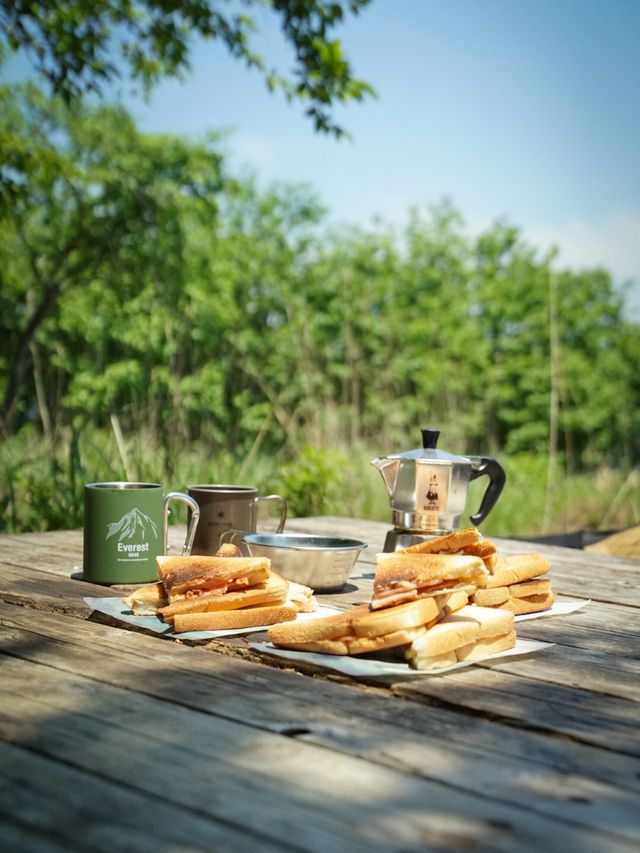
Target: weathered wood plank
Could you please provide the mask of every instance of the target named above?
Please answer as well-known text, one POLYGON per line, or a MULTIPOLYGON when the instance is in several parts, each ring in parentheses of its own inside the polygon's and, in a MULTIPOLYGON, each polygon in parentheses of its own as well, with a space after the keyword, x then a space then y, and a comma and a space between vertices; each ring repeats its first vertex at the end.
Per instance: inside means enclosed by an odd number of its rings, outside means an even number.
POLYGON ((2 838, 3 848, 8 851, 20 851, 20 853, 66 853, 70 850, 79 849, 76 847, 72 847, 68 842, 55 840, 47 833, 25 825, 21 822, 18 815, 4 813, 0 802, 0 834, 2 838))
POLYGON ((519 636, 555 643, 592 652, 638 659, 640 655, 640 647, 638 627, 639 622, 637 609, 627 606, 613 605, 592 601, 588 606, 568 616, 536 619, 518 623, 517 628, 519 636))
POLYGON ((30 607, 58 612, 86 619, 90 611, 83 599, 87 596, 106 597, 110 596, 121 597, 121 592, 104 587, 98 587, 92 584, 62 576, 52 579, 48 573, 35 569, 4 564, 0 569, 0 599, 10 603, 21 604, 30 607))
MULTIPOLYGON (((430 709, 333 684, 307 681, 286 672, 264 673, 263 668, 166 644, 167 653, 157 652, 158 644, 136 634, 134 643, 118 643, 117 630, 66 620, 78 646, 56 639, 40 646, 29 632, 3 635, 2 642, 10 653, 76 675, 92 677, 121 688, 134 684, 138 690, 170 701, 176 698, 192 707, 273 731, 307 732, 304 739, 395 767, 472 791, 489 789, 502 800, 580 821, 587 814, 592 824, 608 826, 612 803, 624 803, 627 795, 613 790, 617 786, 638 792, 637 761, 536 733, 514 730, 446 709, 430 709), (548 795, 533 807, 531 791, 535 779, 548 795), (96 653, 100 656, 100 672, 95 672, 96 653), (162 677, 170 664, 171 679, 162 677)), ((446 700, 447 690, 441 688, 437 701, 446 700)), ((48 698, 55 694, 55 684, 45 691, 48 698)), ((493 717, 502 711, 499 703, 492 708, 493 717)))
POLYGON ((640 756, 640 742, 637 736, 638 704, 631 701, 602 695, 557 683, 550 684, 544 680, 527 679, 510 672, 506 665, 497 666, 498 662, 492 665, 486 664, 441 677, 393 685, 394 693, 414 699, 424 695, 437 702, 464 708, 469 712, 486 713, 498 719, 516 719, 522 724, 572 737, 578 740, 630 755, 640 756), (444 689, 442 681, 446 676, 447 682, 444 689))
MULTIPOLYGON (((322 845, 332 842, 329 826, 336 822, 340 833, 351 835, 350 847, 363 848, 361 842, 369 843, 374 850, 399 838, 412 849, 431 829, 430 808, 439 814, 444 800, 451 804, 452 792, 393 771, 393 784, 387 771, 371 763, 368 767, 307 743, 249 730, 234 721, 214 719, 187 709, 74 676, 48 679, 46 670, 21 663, 12 665, 7 692, 10 700, 0 715, 0 735, 17 743, 26 738, 33 747, 62 761, 90 770, 101 759, 100 774, 117 782, 125 780, 148 793, 162 795, 164 782, 157 780, 156 755, 162 753, 162 767, 170 768, 177 802, 216 817, 218 809, 233 823, 243 823, 301 841, 304 849, 319 849, 318 835, 323 834, 322 845), (224 792, 217 790, 214 804, 202 795, 217 779, 224 778, 224 792), (357 814, 367 827, 348 828, 348 820, 357 814), (132 778, 127 764, 134 755, 136 775, 132 778), (384 801, 377 801, 375 791, 387 791, 384 801), (54 691, 36 689, 40 679, 54 691), (418 802, 422 804, 420 818, 413 812, 418 802)), ((574 796, 590 800, 590 808, 581 810, 585 816, 595 811, 608 826, 601 839, 620 836, 618 826, 635 827, 630 837, 640 837, 639 826, 634 820, 638 798, 588 780, 573 780, 574 796)), ((461 839, 468 841, 472 831, 487 820, 491 828, 511 811, 509 822, 514 821, 518 812, 504 808, 501 799, 469 797, 457 790, 453 809, 461 839)), ((519 838, 521 827, 512 827, 514 844, 531 839, 527 832, 563 835, 567 829, 563 822, 551 821, 547 828, 535 812, 523 820, 528 826, 519 838)), ((530 790, 545 783, 548 800, 562 788, 561 779, 546 778, 530 768, 526 784, 530 790)), ((493 847, 503 833, 486 840, 493 847)))
MULTIPOLYGON (((282 850, 283 844, 274 845, 263 832, 253 833, 249 827, 236 826, 225 818, 218 822, 200 813, 190 804, 177 806, 167 789, 156 797, 141 793, 135 784, 135 749, 128 767, 131 777, 122 776, 116 785, 102 778, 101 763, 109 756, 105 753, 98 754, 95 767, 83 767, 50 758, 47 752, 55 752, 55 744, 38 744, 36 731, 33 742, 22 746, 0 742, 0 801, 6 820, 14 825, 14 832, 22 827, 31 834, 39 832, 51 840, 52 850, 63 844, 66 849, 103 851, 128 850, 146 853, 149 849, 212 850, 282 850)), ((61 743, 72 741, 71 733, 64 729, 58 736, 61 743)), ((39 849, 47 849, 46 843, 39 849)))
MULTIPOLYGON (((614 696, 636 702, 640 701, 640 660, 597 652, 586 651, 576 647, 568 649, 557 642, 554 647, 523 658, 507 658, 479 664, 484 668, 540 680, 546 683, 556 685, 560 688, 572 687, 582 691, 587 690, 598 696, 614 696)), ((525 637, 533 636, 527 629, 527 623, 523 623, 518 626, 519 635, 525 637)), ((548 639, 554 642, 553 634, 549 632, 548 639)))

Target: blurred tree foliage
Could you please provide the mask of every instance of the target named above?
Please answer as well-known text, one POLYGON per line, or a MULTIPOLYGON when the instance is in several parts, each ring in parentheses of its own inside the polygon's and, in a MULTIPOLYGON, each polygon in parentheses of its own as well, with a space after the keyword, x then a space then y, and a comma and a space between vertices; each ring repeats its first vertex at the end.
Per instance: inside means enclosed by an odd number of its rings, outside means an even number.
POLYGON ((126 436, 145 436, 160 455, 156 468, 171 477, 185 447, 206 447, 207 455, 242 460, 245 475, 259 458, 307 459, 310 472, 324 470, 310 448, 368 447, 381 452, 417 445, 417 428, 430 424, 446 429, 446 447, 459 452, 548 453, 551 438, 550 399, 557 395, 557 449, 570 469, 581 472, 598 462, 638 464, 640 426, 640 338, 637 325, 625 319, 623 299, 604 269, 556 271, 550 259, 523 243, 517 229, 498 222, 474 239, 467 234, 459 213, 447 204, 414 213, 401 235, 388 228, 327 230, 321 205, 310 190, 289 185, 262 190, 252 180, 228 175, 220 140, 213 135, 199 142, 141 133, 127 114, 115 107, 68 109, 29 87, 0 89, 0 411, 5 440, 25 431, 42 433, 51 449, 67 448, 67 460, 55 477, 94 477, 77 440, 95 428, 109 432, 115 416, 126 436), (552 366, 550 294, 557 304, 555 358, 552 366))
POLYGON ((270 0, 257 5, 253 0, 236 0, 235 10, 219 0, 68 0, 58 3, 35 3, 30 0, 0 0, 0 45, 26 54, 53 91, 68 103, 87 93, 103 94, 106 83, 119 79, 123 68, 147 93, 163 76, 182 77, 190 70, 190 57, 195 37, 224 44, 232 56, 262 73, 269 90, 281 90, 288 100, 303 102, 316 130, 340 136, 345 132, 333 119, 331 106, 374 94, 371 85, 355 78, 338 39, 331 37, 332 31, 342 23, 347 13, 357 15, 370 0, 270 0), (292 72, 284 77, 253 49, 251 40, 258 27, 247 11, 256 5, 268 10, 280 26, 284 39, 294 56, 292 72))

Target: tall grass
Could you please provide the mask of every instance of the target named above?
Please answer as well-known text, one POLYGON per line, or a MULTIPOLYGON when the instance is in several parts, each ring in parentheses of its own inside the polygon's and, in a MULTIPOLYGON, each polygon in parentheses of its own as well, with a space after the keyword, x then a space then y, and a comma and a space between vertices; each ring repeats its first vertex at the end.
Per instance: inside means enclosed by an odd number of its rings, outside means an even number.
MULTIPOLYGON (((83 520, 83 487, 86 482, 127 479, 127 473, 136 480, 162 483, 169 489, 184 489, 190 483, 217 482, 256 485, 262 493, 276 492, 288 498, 291 516, 318 515, 339 515, 390 522, 389 503, 384 483, 370 461, 380 451, 359 443, 350 447, 320 448, 305 444, 293 455, 288 449, 276 454, 237 458, 232 453, 201 443, 169 455, 151 435, 137 434, 118 439, 109 431, 86 431, 79 435, 70 434, 54 449, 35 431, 27 428, 0 445, 0 489, 1 529, 6 532, 81 527, 83 520)), ((545 455, 519 455, 500 459, 507 472, 507 484, 500 500, 482 527, 484 533, 497 536, 531 536, 582 529, 614 529, 640 522, 640 477, 637 472, 606 467, 558 479, 558 485, 550 495, 547 486, 548 461, 545 455), (549 524, 544 528, 545 508, 549 524)), ((478 507, 487 482, 484 478, 471 482, 463 524, 478 507)))

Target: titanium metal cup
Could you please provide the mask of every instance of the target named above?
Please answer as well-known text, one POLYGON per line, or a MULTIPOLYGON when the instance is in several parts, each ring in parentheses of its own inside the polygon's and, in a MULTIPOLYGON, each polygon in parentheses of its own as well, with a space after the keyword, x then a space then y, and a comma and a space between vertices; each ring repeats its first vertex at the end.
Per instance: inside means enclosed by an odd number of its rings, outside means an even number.
POLYGON ((157 580, 156 557, 167 553, 169 506, 173 500, 181 501, 191 509, 191 515, 182 554, 189 555, 199 518, 199 508, 197 502, 186 494, 175 492, 166 493, 162 484, 127 482, 87 483, 84 494, 84 531, 83 576, 86 581, 102 584, 119 584, 142 583, 157 580))
POLYGON ((221 545, 235 533, 248 533, 256 531, 258 508, 260 504, 275 502, 279 505, 280 513, 276 531, 279 534, 284 528, 287 516, 287 501, 279 495, 260 496, 255 487, 220 484, 197 484, 187 486, 188 493, 198 504, 200 511, 200 522, 194 538, 192 553, 196 555, 214 555, 221 545))

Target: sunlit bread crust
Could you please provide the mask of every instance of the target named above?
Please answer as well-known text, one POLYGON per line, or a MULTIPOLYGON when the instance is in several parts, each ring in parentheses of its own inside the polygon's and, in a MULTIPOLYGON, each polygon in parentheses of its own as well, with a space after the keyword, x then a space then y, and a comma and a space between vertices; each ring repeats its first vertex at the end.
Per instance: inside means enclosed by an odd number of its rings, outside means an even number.
POLYGON ((155 615, 157 609, 164 606, 168 603, 164 586, 161 582, 148 584, 134 591, 127 597, 122 602, 136 614, 141 615, 155 615))
POLYGON ((486 567, 491 571, 495 568, 498 559, 496 546, 488 540, 484 540, 464 547, 463 553, 475 556, 479 556, 484 562, 486 567))
POLYGON ((291 642, 286 644, 286 648, 298 651, 310 652, 323 654, 344 655, 348 655, 349 652, 346 640, 340 639, 319 639, 321 640, 310 641, 302 643, 297 643, 291 642))
POLYGON ((551 591, 551 581, 548 579, 535 579, 525 581, 521 583, 510 585, 508 589, 511 596, 517 598, 528 598, 534 595, 548 595, 551 591))
POLYGON ((473 604, 464 607, 456 612, 456 617, 460 619, 469 619, 474 621, 479 625, 478 640, 482 640, 504 635, 515 630, 514 614, 508 610, 478 606, 473 604))
POLYGON ((481 557, 488 569, 492 570, 496 563, 497 557, 495 544, 489 540, 484 538, 476 528, 468 528, 442 536, 437 537, 410 547, 396 551, 397 555, 421 553, 447 553, 466 554, 481 557))
POLYGON ((441 654, 432 656, 423 656, 417 655, 413 657, 409 658, 410 663, 413 668, 423 671, 431 671, 440 669, 454 665, 458 662, 455 649, 441 654))
POLYGON ((469 600, 469 591, 474 587, 463 588, 448 592, 434 595, 433 598, 437 605, 443 618, 458 610, 468 604, 469 600))
POLYGON ((410 643, 426 632, 424 625, 411 628, 407 628, 388 633, 382 636, 362 636, 354 638, 347 638, 347 644, 349 654, 354 655, 364 654, 404 646, 410 643))
POLYGON ((479 635, 479 624, 473 620, 461 618, 456 614, 446 618, 432 627, 414 641, 408 651, 408 656, 412 659, 416 657, 431 657, 443 654, 467 644, 475 642, 479 635))
POLYGON ((273 644, 293 649, 312 651, 322 651, 333 654, 362 654, 378 650, 406 645, 438 620, 465 606, 468 600, 467 593, 458 591, 447 594, 442 594, 378 611, 370 611, 366 604, 346 612, 307 622, 283 624, 272 627, 269 631, 269 636, 273 644))
POLYGON ((385 634, 424 625, 436 619, 441 609, 434 598, 430 597, 403 604, 393 607, 375 611, 371 611, 353 620, 352 627, 356 635, 360 637, 378 637, 385 634))
POLYGON ((473 596, 473 603, 479 606, 488 607, 497 607, 509 600, 510 596, 509 587, 498 587, 494 588, 478 589, 473 596))
POLYGON ((159 556, 156 560, 159 577, 166 590, 169 601, 186 592, 204 591, 227 585, 233 581, 251 576, 251 582, 256 583, 267 579, 271 561, 267 558, 201 556, 175 557, 159 556))
POLYGON ((174 617, 174 630, 179 633, 190 631, 208 631, 265 626, 296 619, 297 611, 295 607, 287 605, 265 607, 253 607, 239 610, 203 613, 179 614, 174 617))
POLYGON ((275 626, 269 629, 269 639, 276 645, 280 645, 292 648, 301 644, 306 644, 322 640, 328 640, 342 638, 351 633, 351 624, 354 618, 361 614, 363 615, 369 612, 368 605, 362 605, 345 612, 307 621, 275 626))
POLYGON ((512 598, 499 607, 509 610, 516 615, 522 615, 528 613, 543 611, 549 609, 555 601, 555 593, 551 592, 546 595, 532 596, 529 598, 512 598))
POLYGON ((431 588, 433 592, 444 591, 437 588, 447 581, 450 587, 460 584, 472 584, 483 587, 489 574, 481 558, 467 555, 427 554, 409 554, 401 555, 389 554, 378 556, 374 582, 373 600, 382 600, 384 595, 396 590, 400 592, 415 589, 424 594, 429 594, 431 588))
POLYGON ((235 610, 247 607, 284 604, 288 594, 288 582, 276 573, 270 572, 267 580, 257 585, 237 591, 221 593, 211 592, 175 601, 169 605, 159 609, 158 613, 166 621, 172 621, 175 616, 179 614, 235 610))
POLYGON ((288 583, 286 603, 294 605, 299 612, 313 612, 318 610, 317 602, 313 594, 313 589, 307 586, 290 581, 288 583))
POLYGON ((516 641, 516 634, 514 630, 505 634, 498 636, 484 639, 480 639, 473 643, 456 649, 455 654, 458 661, 464 661, 479 660, 495 653, 515 647, 516 641))
POLYGON ((486 587, 490 588, 508 586, 535 578, 549 571, 550 565, 547 559, 540 554, 532 553, 530 554, 503 556, 498 557, 494 571, 487 580, 486 587))
POLYGON ((476 544, 481 542, 483 538, 479 531, 475 528, 471 527, 422 542, 404 549, 400 549, 395 552, 396 555, 437 553, 458 552, 467 546, 476 544))
POLYGON ((491 641, 495 640, 496 651, 499 644, 496 638, 511 637, 504 649, 512 647, 511 634, 515 645, 515 629, 513 613, 468 604, 452 615, 430 627, 405 650, 405 656, 416 669, 431 669, 436 667, 440 661, 445 661, 442 666, 458 661, 458 650, 462 649, 466 660, 473 653, 472 649, 477 646, 483 653, 478 652, 478 657, 483 657, 492 652, 485 651, 491 641), (451 660, 451 654, 455 659, 451 660))

